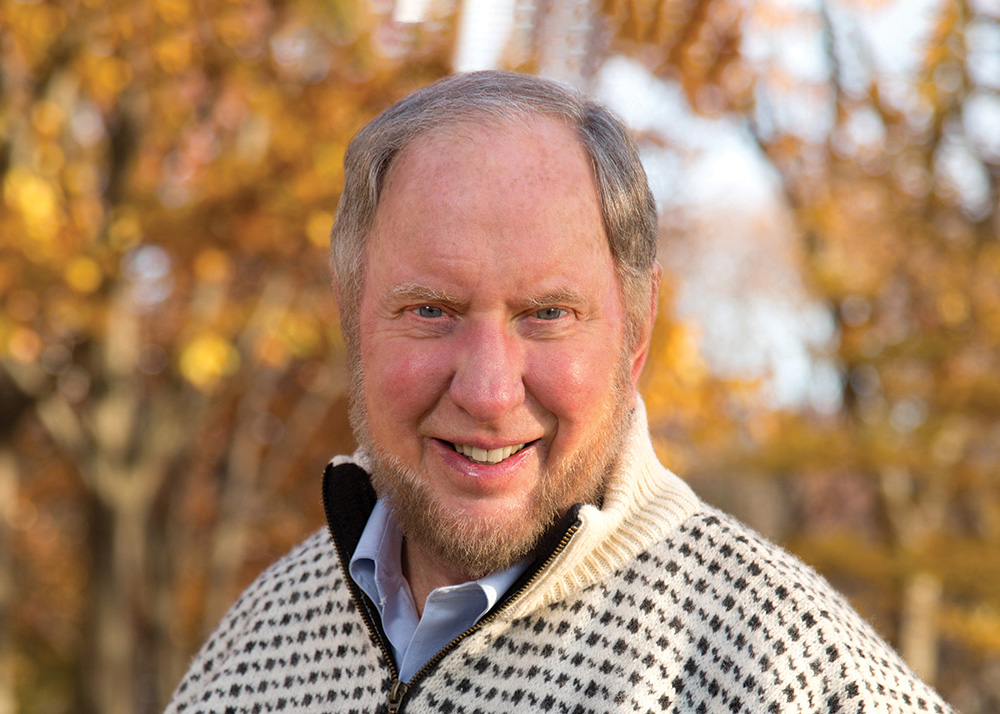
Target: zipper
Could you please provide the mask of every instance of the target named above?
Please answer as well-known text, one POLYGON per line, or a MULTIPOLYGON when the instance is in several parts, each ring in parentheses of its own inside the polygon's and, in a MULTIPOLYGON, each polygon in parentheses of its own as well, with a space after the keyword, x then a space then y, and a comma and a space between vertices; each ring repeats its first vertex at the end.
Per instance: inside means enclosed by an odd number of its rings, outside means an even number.
MULTIPOLYGON (((339 540, 333 530, 328 524, 328 531, 339 561, 343 577, 350 594, 356 605, 371 639, 381 651, 390 671, 392 678, 392 684, 390 694, 390 711, 395 713, 400 709, 398 700, 393 710, 393 692, 397 692, 397 685, 403 685, 403 690, 397 694, 400 701, 407 687, 399 680, 399 674, 388 646, 384 641, 373 620, 368 603, 369 599, 349 575, 349 560, 339 540)), ((324 491, 324 502, 327 496, 324 491)), ((326 503, 327 510, 330 504, 326 503)))
POLYGON ((509 598, 496 610, 488 614, 467 630, 457 636, 422 666, 404 687, 410 688, 433 668, 450 652, 454 649, 466 638, 484 626, 494 621, 515 602, 529 589, 565 548, 571 539, 580 528, 580 523, 578 519, 565 532, 558 543, 543 563, 528 580, 509 598))
MULTIPOLYGON (((389 668, 392 680, 390 686, 387 703, 389 714, 397 714, 401 711, 404 698, 413 685, 425 676, 449 653, 470 635, 496 619, 521 597, 526 590, 534 584, 541 575, 564 549, 580 527, 580 521, 576 520, 566 531, 546 559, 530 578, 510 597, 497 609, 485 616, 471 627, 457 636, 439 651, 416 672, 408 683, 400 680, 398 671, 393 658, 374 621, 368 605, 369 599, 349 575, 348 566, 350 562, 331 526, 328 523, 328 531, 340 562, 342 574, 351 596, 354 600, 370 637, 380 649, 389 668)), ((325 505, 328 514, 332 513, 328 501, 325 505)), ((328 500, 324 488, 324 501, 328 500)))
POLYGON ((397 678, 393 680, 389 693, 388 704, 388 710, 389 714, 397 714, 400 710, 402 704, 402 700, 408 690, 408 685, 397 678))

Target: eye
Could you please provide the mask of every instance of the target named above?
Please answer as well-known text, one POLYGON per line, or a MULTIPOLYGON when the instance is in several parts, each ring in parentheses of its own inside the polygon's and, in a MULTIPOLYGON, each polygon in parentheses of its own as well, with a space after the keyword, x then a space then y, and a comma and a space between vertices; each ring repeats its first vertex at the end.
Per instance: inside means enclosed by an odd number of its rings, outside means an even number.
POLYGON ((553 307, 549 307, 538 310, 534 314, 535 317, 541 320, 555 320, 560 318, 567 314, 567 311, 561 308, 553 307))
POLYGON ((444 311, 439 307, 428 305, 418 307, 415 311, 419 317, 432 319, 444 316, 444 311))

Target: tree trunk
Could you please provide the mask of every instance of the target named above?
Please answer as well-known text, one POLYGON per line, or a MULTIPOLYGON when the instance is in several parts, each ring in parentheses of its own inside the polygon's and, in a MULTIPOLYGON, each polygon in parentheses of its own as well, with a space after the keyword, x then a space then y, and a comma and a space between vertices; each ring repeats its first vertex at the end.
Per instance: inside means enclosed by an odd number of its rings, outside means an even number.
POLYGON ((900 637, 901 654, 914 671, 929 684, 936 680, 938 665, 938 635, 937 620, 942 590, 941 582, 929 573, 916 573, 907 583, 904 597, 900 637))
POLYGON ((12 633, 14 590, 13 560, 10 545, 10 530, 9 523, 16 503, 18 484, 18 472, 16 458, 9 446, 5 445, 0 448, 0 714, 13 714, 17 710, 14 684, 15 680, 13 671, 14 653, 12 633))
POLYGON ((91 537, 90 618, 88 625, 88 651, 82 663, 88 710, 105 714, 143 714, 154 711, 158 705, 157 693, 148 691, 156 686, 155 669, 150 659, 150 650, 143 636, 149 629, 146 533, 149 510, 144 505, 124 498, 111 505, 92 497, 91 537))

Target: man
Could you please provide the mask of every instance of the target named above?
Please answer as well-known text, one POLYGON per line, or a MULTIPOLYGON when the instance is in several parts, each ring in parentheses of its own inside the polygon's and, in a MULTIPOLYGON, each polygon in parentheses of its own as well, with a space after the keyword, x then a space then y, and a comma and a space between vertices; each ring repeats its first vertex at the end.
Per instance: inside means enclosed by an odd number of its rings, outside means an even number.
POLYGON ((654 205, 634 144, 618 119, 562 86, 532 77, 493 72, 450 77, 410 96, 378 117, 355 137, 345 157, 346 183, 332 235, 334 280, 351 367, 351 417, 360 448, 354 456, 333 459, 322 485, 330 530, 315 535, 268 570, 238 601, 196 659, 167 711, 466 712, 547 711, 912 712, 949 710, 814 572, 729 517, 703 504, 654 454, 636 385, 647 351, 657 303, 656 222, 654 205))

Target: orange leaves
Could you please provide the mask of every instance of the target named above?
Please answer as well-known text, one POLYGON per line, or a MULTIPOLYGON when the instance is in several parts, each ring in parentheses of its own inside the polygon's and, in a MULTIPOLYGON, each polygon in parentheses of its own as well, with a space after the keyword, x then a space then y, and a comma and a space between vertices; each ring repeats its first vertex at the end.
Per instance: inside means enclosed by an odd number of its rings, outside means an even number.
POLYGON ((44 344, 38 333, 27 327, 14 327, 7 338, 5 348, 1 354, 5 353, 22 364, 29 364, 38 359, 44 344))
POLYGON ((194 273, 198 280, 206 283, 221 284, 227 283, 232 278, 233 267, 231 259, 224 251, 214 248, 209 248, 200 252, 194 261, 194 273))

